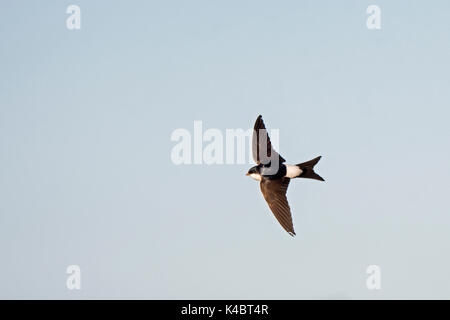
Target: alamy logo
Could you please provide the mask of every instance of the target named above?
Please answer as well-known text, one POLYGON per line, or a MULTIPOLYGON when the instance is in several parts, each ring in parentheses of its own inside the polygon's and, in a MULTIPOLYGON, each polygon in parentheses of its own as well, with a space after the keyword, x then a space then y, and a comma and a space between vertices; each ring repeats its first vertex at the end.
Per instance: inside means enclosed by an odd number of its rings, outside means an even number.
POLYGON ((370 275, 369 276, 366 281, 366 285, 369 290, 380 290, 381 288, 381 270, 379 266, 377 265, 369 265, 366 270, 366 273, 370 275))
MULTIPOLYGON (((221 130, 214 128, 210 128, 203 131, 203 121, 194 121, 193 128, 193 134, 188 130, 183 128, 175 129, 171 135, 171 141, 176 142, 171 151, 171 160, 175 165, 186 164, 253 164, 254 162, 252 155, 252 143, 253 129, 226 129, 224 134, 221 130)), ((279 150, 279 129, 273 129, 268 131, 273 148, 279 150)))
POLYGON ((77 30, 81 29, 81 10, 79 6, 75 5, 69 5, 66 10, 66 13, 71 15, 67 18, 66 23, 66 25, 67 29, 72 30, 77 30))
POLYGON ((66 273, 69 274, 69 275, 66 281, 66 285, 69 290, 80 290, 81 288, 81 270, 79 266, 77 265, 69 265, 66 270, 66 273))
POLYGON ((370 5, 367 9, 365 13, 370 14, 367 19, 366 24, 367 28, 370 30, 377 30, 381 29, 381 10, 379 6, 375 5, 370 5))

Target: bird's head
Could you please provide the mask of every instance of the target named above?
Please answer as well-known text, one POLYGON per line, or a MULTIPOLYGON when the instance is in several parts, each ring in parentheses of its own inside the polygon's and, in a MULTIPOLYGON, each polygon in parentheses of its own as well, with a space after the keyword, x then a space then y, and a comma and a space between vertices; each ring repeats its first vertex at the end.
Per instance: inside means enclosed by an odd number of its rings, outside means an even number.
POLYGON ((253 166, 255 167, 250 168, 246 174, 248 176, 249 176, 254 179, 258 181, 261 181, 261 176, 259 172, 259 168, 257 166, 253 166))

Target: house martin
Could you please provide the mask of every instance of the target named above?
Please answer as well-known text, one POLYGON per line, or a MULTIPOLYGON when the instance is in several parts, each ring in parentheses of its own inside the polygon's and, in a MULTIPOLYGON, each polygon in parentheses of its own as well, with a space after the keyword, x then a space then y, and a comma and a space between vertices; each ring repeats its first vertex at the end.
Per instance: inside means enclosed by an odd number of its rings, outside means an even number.
POLYGON ((261 115, 259 115, 255 122, 252 139, 252 152, 253 158, 257 165, 249 169, 246 175, 260 182, 260 189, 273 214, 281 225, 291 236, 295 235, 290 207, 288 203, 286 195, 287 189, 291 179, 298 178, 306 178, 324 181, 324 179, 315 172, 314 167, 322 157, 320 156, 306 162, 294 165, 285 164, 286 160, 273 149, 271 142, 261 115))

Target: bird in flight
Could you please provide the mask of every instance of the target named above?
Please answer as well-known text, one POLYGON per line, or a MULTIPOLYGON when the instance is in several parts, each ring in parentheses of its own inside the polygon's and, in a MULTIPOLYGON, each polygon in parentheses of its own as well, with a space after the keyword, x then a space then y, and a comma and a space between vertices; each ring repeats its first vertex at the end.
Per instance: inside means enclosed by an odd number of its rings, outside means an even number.
POLYGON ((296 178, 306 178, 324 181, 323 178, 314 172, 314 167, 322 157, 320 156, 306 162, 294 165, 284 164, 286 160, 273 149, 264 123, 261 115, 259 115, 255 122, 252 139, 252 152, 253 158, 257 165, 249 169, 246 175, 260 182, 260 189, 273 214, 281 225, 291 236, 295 236, 290 207, 287 200, 286 193, 290 180, 296 178))

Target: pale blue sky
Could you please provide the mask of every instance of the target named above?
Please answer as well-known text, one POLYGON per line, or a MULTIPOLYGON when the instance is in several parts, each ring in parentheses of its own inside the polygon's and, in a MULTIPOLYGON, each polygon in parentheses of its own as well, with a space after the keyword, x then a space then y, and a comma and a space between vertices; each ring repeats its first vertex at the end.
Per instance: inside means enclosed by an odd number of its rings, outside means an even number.
POLYGON ((271 299, 326 298, 450 298, 450 215, 450 169, 449 122, 450 112, 450 3, 446 1, 381 1, 124 1, 120 4, 109 1, 3 1, 0 5, 0 172, 0 298, 267 298, 271 299), (249 165, 175 166, 170 162, 170 135, 175 128, 192 129, 194 120, 202 120, 205 128, 249 128, 261 113, 268 127, 280 129, 281 152, 288 162, 298 163, 322 154, 317 170, 327 181, 294 180, 288 191, 297 237, 292 238, 276 223, 260 193, 258 183, 244 176, 249 165), (72 263, 82 267, 82 291, 67 291, 65 268, 72 263), (373 31, 366 29, 366 7, 372 3, 382 7, 382 30, 373 31), (365 287, 367 265, 378 264, 382 272, 382 290, 374 292, 365 287), (65 10, 70 3, 81 6, 81 31, 67 31, 65 10))

